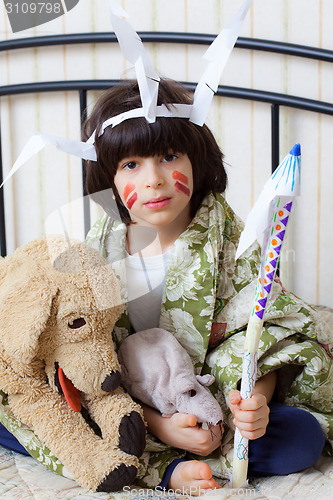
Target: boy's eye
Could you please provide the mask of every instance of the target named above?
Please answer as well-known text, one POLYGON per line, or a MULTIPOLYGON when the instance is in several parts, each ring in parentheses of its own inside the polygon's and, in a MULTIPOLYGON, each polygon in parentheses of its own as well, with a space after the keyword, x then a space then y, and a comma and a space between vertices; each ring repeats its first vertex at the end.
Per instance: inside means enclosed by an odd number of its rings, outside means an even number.
POLYGON ((123 166, 124 169, 128 169, 129 170, 135 169, 138 165, 138 163, 134 161, 130 161, 130 162, 125 163, 123 166))
POLYGON ((169 155, 165 155, 162 160, 164 162, 171 162, 177 159, 178 158, 177 155, 173 154, 167 154, 169 155))

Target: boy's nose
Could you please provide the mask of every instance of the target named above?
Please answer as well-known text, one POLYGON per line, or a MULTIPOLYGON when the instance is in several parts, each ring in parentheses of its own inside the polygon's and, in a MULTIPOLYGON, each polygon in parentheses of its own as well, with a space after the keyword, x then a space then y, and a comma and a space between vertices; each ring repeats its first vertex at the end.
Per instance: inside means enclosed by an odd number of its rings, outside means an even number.
POLYGON ((147 159, 146 177, 146 181, 145 183, 147 188, 154 188, 162 186, 164 182, 164 179, 163 174, 160 167, 154 159, 149 159, 148 161, 147 159))

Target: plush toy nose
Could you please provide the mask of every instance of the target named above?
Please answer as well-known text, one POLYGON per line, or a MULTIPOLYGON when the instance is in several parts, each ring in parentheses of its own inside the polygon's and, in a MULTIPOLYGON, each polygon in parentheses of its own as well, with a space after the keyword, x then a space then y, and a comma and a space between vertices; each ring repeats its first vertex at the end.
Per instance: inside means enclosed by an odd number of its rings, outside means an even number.
POLYGON ((113 392, 120 384, 121 380, 121 376, 119 371, 115 371, 108 375, 107 375, 105 379, 101 385, 102 390, 103 390, 107 392, 113 392))

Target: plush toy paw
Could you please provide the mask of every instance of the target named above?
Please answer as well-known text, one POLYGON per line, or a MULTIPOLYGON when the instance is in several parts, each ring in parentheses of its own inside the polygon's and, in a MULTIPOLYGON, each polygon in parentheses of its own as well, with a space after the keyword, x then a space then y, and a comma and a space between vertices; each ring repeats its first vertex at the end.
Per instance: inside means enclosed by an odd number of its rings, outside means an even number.
POLYGON ((121 383, 121 375, 119 371, 115 371, 107 376, 101 385, 102 390, 106 392, 113 392, 121 383))
POLYGON ((121 421, 119 428, 119 448, 123 451, 131 455, 133 455, 139 458, 142 454, 144 450, 146 441, 146 432, 144 423, 139 413, 132 411, 129 416, 124 416, 121 421))
POLYGON ((127 467, 122 463, 120 466, 109 473, 99 486, 96 491, 101 492, 107 492, 118 491, 122 489, 123 487, 128 485, 132 483, 136 477, 137 471, 136 467, 132 466, 127 467))

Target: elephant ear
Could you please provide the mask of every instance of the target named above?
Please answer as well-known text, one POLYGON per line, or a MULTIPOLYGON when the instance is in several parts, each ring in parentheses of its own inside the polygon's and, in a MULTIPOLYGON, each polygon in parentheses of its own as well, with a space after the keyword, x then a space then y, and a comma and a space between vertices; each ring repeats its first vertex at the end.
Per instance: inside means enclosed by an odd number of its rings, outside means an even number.
POLYGON ((55 282, 52 282, 52 267, 48 268, 47 264, 37 262, 27 255, 14 254, 0 261, 0 339, 8 365, 12 362, 26 365, 30 363, 36 353, 39 337, 44 330, 51 313, 53 299, 57 293, 58 288, 55 282))

